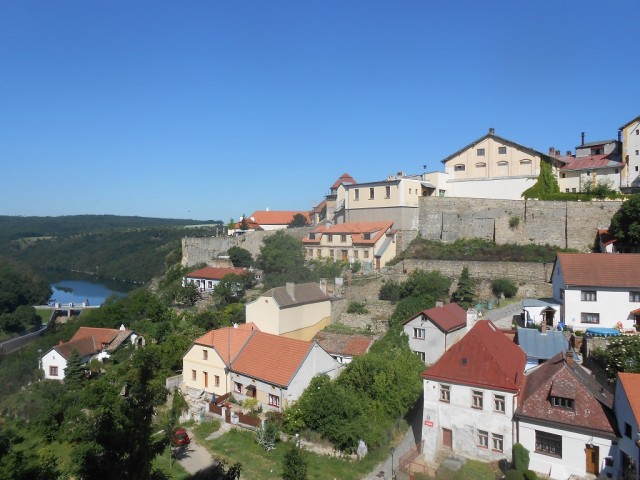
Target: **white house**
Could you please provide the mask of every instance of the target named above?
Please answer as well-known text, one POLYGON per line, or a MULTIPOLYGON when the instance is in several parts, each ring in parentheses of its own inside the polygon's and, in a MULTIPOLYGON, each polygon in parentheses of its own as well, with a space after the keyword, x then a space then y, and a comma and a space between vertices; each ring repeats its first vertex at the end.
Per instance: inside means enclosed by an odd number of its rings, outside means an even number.
POLYGON ((514 417, 519 441, 529 451, 530 469, 548 476, 553 479, 583 478, 588 475, 601 476, 613 475, 617 454, 615 421, 612 413, 613 396, 586 371, 563 351, 530 372, 526 379, 523 395, 514 417))
POLYGON ((423 311, 405 321, 403 325, 403 330, 408 339, 410 349, 420 357, 426 364, 432 364, 446 351, 454 344, 462 338, 478 319, 475 310, 466 311, 455 303, 450 303, 443 306, 437 306, 423 311))
POLYGON ((530 327, 536 325, 546 324, 547 328, 552 329, 556 328, 560 320, 561 303, 551 299, 535 299, 527 298, 522 300, 524 319, 522 326, 530 327))
POLYGON ((614 402, 614 409, 619 434, 618 445, 620 456, 614 463, 616 473, 615 478, 640 480, 640 444, 640 374, 626 373, 618 373, 614 402))
POLYGON ((214 290, 216 285, 222 280, 224 276, 229 274, 242 275, 247 274, 247 269, 243 268, 229 267, 206 267, 189 273, 183 278, 182 283, 183 287, 189 284, 195 284, 200 291, 205 292, 209 292, 214 290))
POLYGON ((634 330, 634 324, 640 323, 640 254, 559 253, 555 261, 551 279, 554 300, 560 303, 560 320, 575 330, 583 330, 593 327, 618 328, 630 331, 634 330))
POLYGON ((436 363, 423 372, 424 404, 422 435, 424 443, 424 457, 427 462, 433 462, 441 450, 450 451, 460 455, 485 461, 495 461, 511 457, 512 446, 515 441, 512 419, 523 384, 526 357, 520 348, 514 343, 489 320, 479 320, 464 337, 443 354, 436 363))
POLYGON ((313 340, 317 342, 322 348, 341 364, 350 364, 354 357, 362 355, 368 351, 375 339, 369 336, 344 334, 321 331, 314 336, 313 340))
POLYGON ((621 187, 625 193, 637 193, 640 189, 640 116, 633 119, 619 128, 622 145, 622 159, 624 166, 622 174, 621 187))

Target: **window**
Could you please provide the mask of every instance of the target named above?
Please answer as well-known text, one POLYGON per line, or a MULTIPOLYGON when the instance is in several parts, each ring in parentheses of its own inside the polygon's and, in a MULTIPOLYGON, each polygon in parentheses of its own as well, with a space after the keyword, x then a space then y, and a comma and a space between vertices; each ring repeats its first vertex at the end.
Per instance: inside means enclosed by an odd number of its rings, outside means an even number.
POLYGON ((628 438, 632 438, 632 428, 630 424, 625 422, 624 427, 624 436, 628 438))
POLYGON ((366 240, 370 240, 371 238, 371 233, 367 233, 369 232, 363 234, 363 239, 366 240))
POLYGON ((268 403, 270 406, 279 407, 280 407, 280 397, 276 395, 270 394, 269 393, 268 399, 268 403))
MULTIPOLYGON (((390 194, 391 188, 390 186, 386 186, 385 189, 385 198, 390 198, 390 194)), ((411 193, 411 192, 412 191, 408 192, 411 193)))
POLYGON ((243 391, 243 386, 242 384, 238 382, 234 382, 234 391, 238 393, 242 393, 243 391))
POLYGON ((322 257, 321 249, 318 249, 317 252, 317 256, 318 258, 322 257))
POLYGON ((640 292, 636 292, 629 292, 629 302, 640 302, 640 292))
POLYGON ((492 449, 493 451, 502 452, 503 450, 503 435, 493 434, 492 435, 492 449))
POLYGON ((481 391, 477 391, 473 390, 472 393, 472 408, 479 409, 483 409, 483 392, 481 391))
POLYGON ((425 339, 425 330, 424 328, 420 328, 414 327, 413 332, 413 334, 414 338, 421 339, 425 339))
POLYGON ((220 377, 217 375, 215 375, 214 378, 214 383, 215 387, 219 387, 220 385, 220 377))
POLYGON ((481 448, 488 448, 489 440, 489 436, 487 431, 478 430, 477 433, 477 446, 481 448))
POLYGON ((416 351, 417 356, 424 362, 425 362, 426 358, 425 352, 416 351))
POLYGON ((597 301, 597 292, 595 291, 581 291, 581 300, 584 301, 594 302, 597 301))
POLYGON ((358 250, 354 250, 353 253, 354 259, 358 259, 359 257, 359 252, 358 250))
POLYGON ((205 349, 203 349, 202 352, 202 359, 204 360, 208 360, 208 351, 205 349))
POLYGON ((465 171, 465 165, 463 164, 456 164, 458 165, 454 165, 454 171, 465 171))
POLYGON ((197 379, 197 375, 196 370, 192 370, 192 372, 190 373, 192 373, 191 377, 192 381, 195 381, 197 379))
POLYGON ((450 402, 450 386, 448 385, 440 385, 440 401, 445 402, 450 402))
POLYGON ((486 167, 486 163, 482 162, 477 162, 475 165, 476 168, 484 168, 486 167))
POLYGON ((498 148, 498 154, 502 155, 506 154, 506 148, 505 146, 501 146, 499 147, 498 148))
POLYGON ((439 197, 444 197, 445 195, 445 190, 439 189, 438 194, 439 197))
POLYGON ((409 194, 411 194, 412 193, 412 189, 410 188, 409 190, 409 194))
POLYGON ((369 258, 369 252, 368 250, 364 250, 364 258, 367 259, 369 258))
POLYGON ((639 150, 635 150, 635 154, 637 157, 640 153, 640 151, 639 150))
POLYGON ((344 234, 340 236, 340 239, 341 243, 346 243, 347 239, 347 235, 345 234, 344 234))
POLYGON ((562 436, 540 431, 535 431, 535 451, 539 453, 556 456, 562 458, 562 436))
POLYGON ((565 190, 566 193, 569 193, 570 191, 569 187, 568 189, 567 187, 565 190))
POLYGON ((354 198, 357 202, 359 199, 359 189, 354 189, 354 198))
POLYGON ((505 396, 503 395, 494 395, 494 411, 502 413, 505 413, 505 396))
POLYGON ((576 193, 576 188, 573 188, 571 189, 572 193, 576 193))
POLYGON ((56 377, 58 376, 58 367, 56 366, 50 366, 49 369, 49 376, 56 377))
POLYGON ((327 234, 327 240, 328 242, 332 242, 333 240, 333 235, 331 234, 327 234))
POLYGON ((581 321, 582 323, 586 323, 599 324, 599 314, 597 313, 583 313, 585 312, 581 313, 581 321))
POLYGON ((485 156, 485 149, 483 148, 478 148, 477 151, 477 156, 485 156))
POLYGON ((502 167, 504 167, 508 166, 508 162, 506 161, 499 161, 498 163, 497 161, 497 166, 502 167))
MULTIPOLYGON (((564 173, 562 173, 561 176, 561 178, 566 178, 566 174, 564 173)), ((570 189, 567 189, 567 193, 569 190, 570 189)))
MULTIPOLYGON (((532 163, 531 159, 522 159, 521 161, 520 159, 520 164, 523 165, 530 165, 532 163)), ((563 177, 564 179, 564 176, 563 177)))
POLYGON ((573 409, 574 405, 574 400, 566 397, 551 396, 551 402, 554 406, 563 408, 568 409, 573 409))
POLYGON ((333 259, 334 257, 334 251, 335 250, 331 249, 329 251, 329 257, 333 259))
POLYGON ((375 198, 374 189, 372 186, 370 189, 369 195, 369 199, 373 199, 375 198))

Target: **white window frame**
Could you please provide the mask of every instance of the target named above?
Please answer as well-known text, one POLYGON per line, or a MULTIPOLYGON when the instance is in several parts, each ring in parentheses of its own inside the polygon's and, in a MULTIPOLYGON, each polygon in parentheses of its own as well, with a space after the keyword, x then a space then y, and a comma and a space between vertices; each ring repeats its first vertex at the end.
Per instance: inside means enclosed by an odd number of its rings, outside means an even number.
POLYGON ((414 339, 418 339, 423 340, 426 338, 426 331, 424 328, 418 327, 414 327, 413 330, 414 339))

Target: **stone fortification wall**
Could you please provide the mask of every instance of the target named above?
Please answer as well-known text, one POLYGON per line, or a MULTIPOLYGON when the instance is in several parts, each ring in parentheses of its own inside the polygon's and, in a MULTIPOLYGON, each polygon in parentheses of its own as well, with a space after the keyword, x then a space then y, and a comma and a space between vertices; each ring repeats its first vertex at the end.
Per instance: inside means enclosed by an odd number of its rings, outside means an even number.
MULTIPOLYGON (((223 237, 186 237, 182 239, 182 266, 190 266, 202 263, 213 266, 217 257, 226 253, 228 249, 234 246, 238 246, 247 250, 251 253, 254 259, 258 256, 264 238, 276 233, 276 231, 259 231, 255 232, 249 232, 243 235, 236 237, 231 236, 223 237)), ((284 232, 289 235, 300 240, 306 236, 312 229, 312 227, 303 227, 299 228, 284 229, 284 232)))
POLYGON ((452 242, 460 238, 482 238, 494 241, 499 244, 509 243, 524 244, 548 244, 560 247, 588 251, 593 247, 597 228, 608 228, 612 216, 620 207, 621 201, 566 202, 529 200, 505 200, 435 197, 421 197, 420 202, 420 221, 419 232, 424 238, 452 242), (517 218, 517 225, 511 226, 512 219, 517 218))

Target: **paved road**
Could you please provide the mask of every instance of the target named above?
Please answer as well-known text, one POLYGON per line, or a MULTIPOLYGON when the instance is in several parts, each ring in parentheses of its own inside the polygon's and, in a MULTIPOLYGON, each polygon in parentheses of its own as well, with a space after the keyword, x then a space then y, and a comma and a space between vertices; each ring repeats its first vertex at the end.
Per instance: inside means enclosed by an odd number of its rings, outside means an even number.
POLYGON ((206 448, 196 443, 193 433, 194 432, 188 431, 191 442, 189 445, 178 448, 175 453, 175 457, 181 465, 188 473, 192 475, 198 472, 206 469, 214 465, 215 461, 206 448))
POLYGON ((514 315, 519 315, 522 311, 522 301, 518 301, 507 306, 483 312, 483 319, 489 319, 500 328, 511 328, 514 315))

